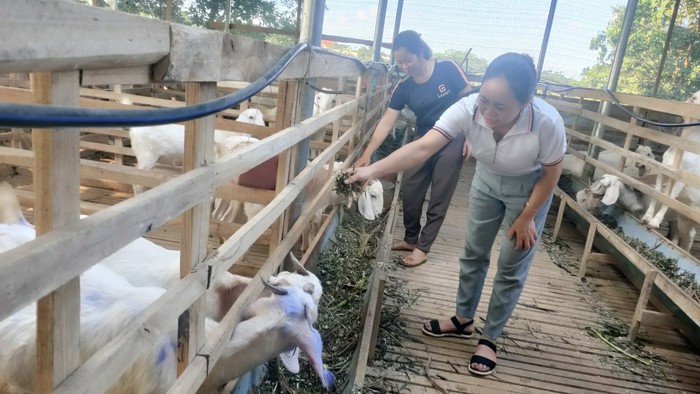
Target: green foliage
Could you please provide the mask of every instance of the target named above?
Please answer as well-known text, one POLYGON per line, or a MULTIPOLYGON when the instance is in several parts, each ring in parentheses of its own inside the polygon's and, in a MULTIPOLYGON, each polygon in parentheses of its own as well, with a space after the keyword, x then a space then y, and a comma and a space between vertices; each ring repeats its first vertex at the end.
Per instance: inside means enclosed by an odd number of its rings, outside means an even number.
MULTIPOLYGON (((618 84, 618 91, 651 96, 657 71, 659 67, 674 1, 670 0, 639 0, 618 84)), ((700 87, 700 1, 682 1, 677 18, 659 88, 658 97, 680 100, 684 100, 700 87)), ((598 52, 598 64, 585 69, 582 74, 582 85, 599 88, 606 86, 611 65, 619 40, 625 7, 615 7, 613 13, 613 18, 604 32, 600 32, 592 39, 590 48, 598 52)))
POLYGON ((573 78, 566 77, 563 73, 556 71, 547 70, 543 70, 541 74, 540 80, 545 83, 553 83, 567 85, 575 86, 580 84, 580 82, 573 78))
POLYGON ((467 53, 467 50, 457 50, 449 49, 443 52, 434 52, 434 58, 446 60, 449 59, 455 61, 456 63, 461 65, 464 69, 467 64, 469 69, 465 70, 469 73, 475 73, 480 74, 484 72, 488 63, 484 58, 480 58, 473 53, 469 53, 468 61, 466 65, 462 65, 464 59, 467 53))

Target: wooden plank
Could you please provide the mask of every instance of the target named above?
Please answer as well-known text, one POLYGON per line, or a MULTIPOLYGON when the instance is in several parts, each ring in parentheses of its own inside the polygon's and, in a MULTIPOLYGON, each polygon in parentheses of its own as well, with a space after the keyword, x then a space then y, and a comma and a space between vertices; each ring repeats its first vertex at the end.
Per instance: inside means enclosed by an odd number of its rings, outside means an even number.
POLYGON ((616 263, 616 260, 612 255, 604 253, 589 253, 588 261, 591 262, 601 263, 612 264, 616 263))
MULTIPOLYGON (((79 164, 79 129, 34 129, 32 146, 36 152, 34 167, 34 188, 37 196, 34 209, 36 213, 35 222, 37 237, 63 225, 79 221, 79 181, 77 168, 79 164)), ((39 393, 49 393, 80 365, 80 278, 74 277, 37 302, 37 348, 37 373, 35 390, 39 393)), ((79 73, 74 72, 34 74, 32 79, 38 104, 48 104, 70 106, 77 106, 79 73)))
POLYGON ((641 325, 647 326, 664 328, 673 329, 677 329, 681 327, 681 325, 674 317, 664 313, 655 311, 647 310, 642 310, 641 325))
MULTIPOLYGON (((316 117, 306 119, 294 126, 285 129, 265 139, 265 144, 253 144, 239 149, 217 160, 216 181, 217 185, 230 180, 295 145, 303 139, 312 135, 322 126, 329 123, 335 119, 352 112, 357 104, 357 99, 325 112, 316 117)), ((342 143, 338 148, 342 147, 342 143)))
MULTIPOLYGON (((110 180, 126 184, 140 184, 149 187, 155 187, 175 177, 172 173, 166 173, 161 171, 145 170, 141 170, 133 167, 123 166, 116 166, 112 164, 99 162, 85 159, 80 159, 80 177, 88 179, 97 179, 110 180)), ((31 151, 0 147, 0 161, 6 164, 31 168, 33 165, 34 153, 31 151)))
POLYGON ((559 231, 560 231, 564 213, 566 209, 567 204, 567 200, 565 199, 560 199, 560 203, 554 228, 552 238, 556 241, 558 237, 559 231))
POLYGON ((3 262, 0 267, 0 320, 54 290, 102 259, 154 228, 158 227, 208 197, 213 191, 214 167, 200 167, 153 189, 98 212, 88 218, 63 226, 61 231, 53 231, 3 254, 3 262))
POLYGON ((584 249, 584 253, 580 264, 579 277, 585 277, 587 268, 588 258, 591 252, 593 245, 593 241, 595 236, 597 232, 598 224, 597 220, 595 221, 589 222, 589 228, 585 246, 584 249))
MULTIPOLYGON (((90 394, 103 392, 118 380, 129 367, 146 351, 155 347, 159 339, 158 334, 171 329, 178 316, 182 313, 205 292, 204 284, 206 280, 206 270, 201 270, 193 273, 176 284, 135 318, 133 323, 126 328, 121 335, 113 340, 97 352, 69 377, 55 390, 54 394, 90 394)), ((193 368, 198 368, 199 364, 193 364, 193 368)))
POLYGON ((87 69, 82 71, 81 76, 81 86, 108 85, 117 83, 126 84, 147 84, 152 83, 150 66, 136 66, 134 67, 113 68, 103 69, 87 69))
POLYGON ((627 339, 633 343, 636 339, 641 322, 644 310, 645 310, 657 275, 657 271, 652 269, 647 272, 645 278, 643 285, 640 291, 640 294, 628 333, 627 339))
MULTIPOLYGON (((210 204, 211 194, 209 197, 183 213, 182 219, 180 277, 184 279, 194 268, 204 268, 203 262, 207 255, 207 245, 209 237, 209 221, 211 208, 210 204)), ((206 292, 186 311, 178 318, 178 374, 182 372, 195 357, 203 345, 205 340, 206 292)), ((190 171, 202 166, 212 165, 214 158, 214 114, 187 122, 185 126, 184 165, 184 171, 190 171)), ((216 83, 203 83, 199 84, 189 83, 186 88, 186 104, 191 105, 212 100, 217 98, 216 83)))
MULTIPOLYGON (((588 136, 582 133, 571 130, 566 130, 569 134, 588 142, 596 145, 607 150, 614 151, 622 157, 625 157, 643 164, 646 166, 671 177, 682 180, 690 185, 700 185, 700 176, 687 171, 681 170, 676 167, 662 163, 637 153, 624 149, 602 139, 588 136)), ((574 150, 569 147, 566 151, 580 158, 582 157, 582 153, 574 150)), ((686 141, 693 142, 686 138, 673 137, 681 141, 686 141)), ((615 168, 610 166, 616 171, 611 173, 617 174, 621 173, 615 168)), ((682 151, 686 148, 680 148, 682 151)))
POLYGON ((44 0, 21 1, 3 0, 0 5, 3 12, 0 18, 0 37, 3 37, 3 50, 0 54, 0 72, 70 71, 87 68, 113 68, 154 64, 168 54, 170 45, 169 23, 71 2, 44 0), (31 43, 30 49, 26 44, 31 43))
MULTIPOLYGON (((700 118, 700 109, 696 105, 683 102, 643 96, 613 92, 614 94, 621 103, 631 106, 650 109, 657 111, 674 114, 687 117, 700 118)), ((604 101, 610 101, 610 97, 602 90, 598 90, 585 88, 586 89, 572 89, 567 91, 565 95, 604 101)))
MULTIPOLYGON (((155 66, 154 73, 155 80, 170 81, 218 81, 222 80, 253 81, 259 78, 287 53, 289 48, 279 46, 238 35, 233 35, 217 31, 205 30, 182 25, 171 24, 171 44, 169 56, 155 66), (244 63, 240 59, 248 59, 244 63)), ((365 68, 358 60, 340 55, 321 52, 311 54, 304 52, 296 57, 282 73, 279 79, 295 79, 328 76, 359 76, 365 68)))

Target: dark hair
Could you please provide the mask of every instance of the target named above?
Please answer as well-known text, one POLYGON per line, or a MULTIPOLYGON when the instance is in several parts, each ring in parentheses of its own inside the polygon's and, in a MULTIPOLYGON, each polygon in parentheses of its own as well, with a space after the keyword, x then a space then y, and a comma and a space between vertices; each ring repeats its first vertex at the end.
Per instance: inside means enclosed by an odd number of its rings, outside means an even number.
POLYGON ((532 57, 526 54, 522 54, 510 52, 496 57, 488 66, 482 78, 482 83, 492 78, 501 77, 507 81, 516 99, 522 104, 527 103, 534 94, 537 81, 537 74, 532 57))
POLYGON ((405 30, 398 34, 394 39, 392 46, 392 51, 396 51, 403 47, 408 51, 416 55, 421 56, 425 59, 430 59, 432 56, 432 50, 421 37, 421 35, 415 31, 411 30, 405 30))

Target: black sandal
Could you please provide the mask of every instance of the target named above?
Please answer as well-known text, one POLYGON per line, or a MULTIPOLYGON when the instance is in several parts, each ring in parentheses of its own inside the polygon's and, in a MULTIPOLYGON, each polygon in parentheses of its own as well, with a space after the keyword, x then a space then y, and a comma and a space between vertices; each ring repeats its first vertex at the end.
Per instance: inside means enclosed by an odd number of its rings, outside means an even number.
POLYGON ((456 316, 451 317, 451 321, 455 327, 456 331, 442 332, 440 328, 439 320, 431 320, 429 330, 424 324, 422 327, 422 331, 425 335, 433 337, 444 337, 467 338, 472 338, 473 332, 466 331, 466 328, 474 323, 473 319, 463 324, 460 323, 456 316))
MULTIPOLYGON (((492 360, 482 356, 477 355, 473 355, 470 359, 468 367, 469 372, 475 375, 482 376, 486 376, 491 375, 494 371, 496 367, 496 362, 492 360), (487 371, 481 371, 477 369, 474 369, 470 366, 473 364, 480 364, 484 365, 489 368, 487 371)), ((480 339, 477 345, 485 345, 492 349, 496 354, 497 348, 495 344, 489 340, 485 339, 480 339)))

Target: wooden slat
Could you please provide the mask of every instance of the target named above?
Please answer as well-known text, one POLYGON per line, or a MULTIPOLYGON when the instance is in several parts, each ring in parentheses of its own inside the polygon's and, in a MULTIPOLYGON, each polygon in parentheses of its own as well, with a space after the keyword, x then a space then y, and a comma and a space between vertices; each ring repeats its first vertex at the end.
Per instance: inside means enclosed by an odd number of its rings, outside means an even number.
MULTIPOLYGON (((180 277, 184 278, 194 269, 204 268, 204 260, 207 254, 207 246, 209 237, 210 197, 184 212, 182 218, 182 227, 180 263, 180 277)), ((182 373, 193 360, 203 345, 205 340, 206 294, 204 294, 184 313, 178 318, 178 373, 182 373)), ((185 123, 184 171, 190 171, 202 166, 212 165, 214 157, 214 114, 185 123)), ((189 83, 186 88, 186 101, 188 105, 209 101, 217 97, 216 83, 189 83)))
POLYGON ((86 68, 111 68, 154 64, 168 54, 170 45, 170 35, 168 23, 66 1, 37 0, 25 1, 2 0, 0 6, 3 11, 0 20, 0 37, 3 37, 3 50, 0 54, 0 72, 69 71, 86 68), (31 49, 27 48, 27 43, 31 43, 31 49))
POLYGON ((640 295, 637 304, 628 333, 627 339, 632 342, 636 341, 638 331, 642 321, 643 314, 646 309, 649 298, 658 272, 655 270, 649 270, 646 275, 643 285, 640 291, 640 295))
POLYGON ((93 69, 83 70, 81 76, 81 86, 108 85, 117 83, 126 84, 148 84, 152 82, 151 77, 151 71, 149 66, 139 66, 135 67, 114 68, 104 69, 93 69))
MULTIPOLYGON (((171 24, 171 46, 169 56, 155 67, 154 73, 156 80, 171 81, 217 81, 226 80, 253 81, 259 78, 277 62, 290 49, 238 35, 232 35, 218 31, 204 30, 183 25, 171 24), (239 60, 248 59, 244 63, 239 60)), ((280 76, 281 79, 294 79, 310 77, 320 77, 359 76, 366 68, 355 59, 336 55, 329 55, 322 52, 311 54, 307 52, 296 57, 280 76)))
MULTIPOLYGON (((37 152, 34 162, 34 188, 37 197, 35 207, 36 216, 35 221, 37 237, 63 225, 79 221, 79 181, 78 174, 79 156, 78 145, 80 133, 78 129, 35 129, 33 133, 33 149, 37 152)), ((74 277, 37 302, 37 370, 36 393, 49 393, 80 365, 80 278, 74 277)), ((32 84, 39 104, 77 106, 79 73, 74 71, 54 74, 45 73, 32 75, 32 84)))

